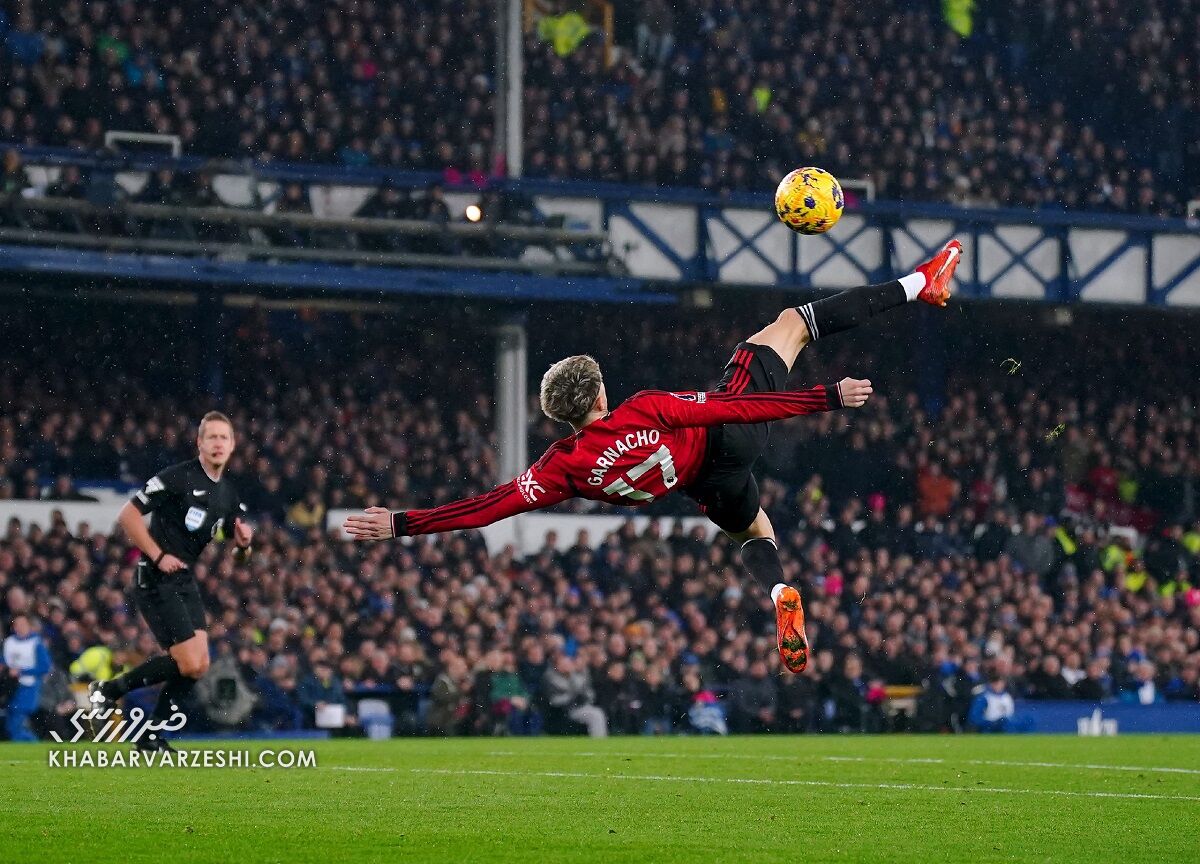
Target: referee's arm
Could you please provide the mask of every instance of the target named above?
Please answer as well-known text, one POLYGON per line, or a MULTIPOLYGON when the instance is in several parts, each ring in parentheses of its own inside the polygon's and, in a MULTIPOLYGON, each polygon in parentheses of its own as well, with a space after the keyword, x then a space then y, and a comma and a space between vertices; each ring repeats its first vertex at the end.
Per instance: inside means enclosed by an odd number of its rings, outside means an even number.
POLYGON ((152 537, 144 521, 142 513, 130 502, 126 502, 118 516, 118 523, 129 538, 154 566, 166 573, 172 573, 184 567, 184 562, 172 555, 166 553, 152 537))
POLYGON ((125 504, 118 515, 118 523, 129 538, 153 566, 165 573, 172 573, 185 567, 184 562, 177 557, 166 553, 150 534, 143 517, 159 507, 170 494, 167 488, 166 481, 173 479, 169 470, 152 478, 145 485, 133 498, 125 504))

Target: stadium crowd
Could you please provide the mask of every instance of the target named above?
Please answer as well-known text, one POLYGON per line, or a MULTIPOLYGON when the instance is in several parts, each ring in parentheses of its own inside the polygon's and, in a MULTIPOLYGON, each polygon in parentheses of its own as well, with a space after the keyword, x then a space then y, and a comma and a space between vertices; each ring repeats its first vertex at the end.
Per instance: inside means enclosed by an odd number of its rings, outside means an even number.
MULTIPOLYGON (((471 349, 476 333, 469 322, 458 321, 459 340, 448 345, 443 333, 392 318, 301 315, 272 330, 262 309, 241 316, 221 352, 228 369, 226 407, 240 430, 242 444, 229 470, 258 478, 247 491, 255 511, 301 528, 322 524, 326 508, 363 507, 380 496, 445 501, 494 486, 494 453, 490 436, 490 351, 480 360, 471 349), (476 382, 444 398, 438 383, 441 363, 451 363, 464 382, 476 382), (397 461, 412 469, 396 473, 397 461)), ((70 501, 81 480, 138 485, 165 465, 194 456, 194 418, 207 400, 195 390, 204 359, 198 354, 145 352, 142 332, 123 326, 119 312, 102 319, 112 326, 86 331, 36 304, 13 308, 13 335, 0 350, 7 361, 0 373, 0 402, 7 406, 0 420, 0 499, 49 497, 70 501), (44 337, 60 326, 73 333, 71 355, 63 355, 57 342, 44 337), (86 358, 92 372, 86 379, 74 374, 77 358, 86 358)), ((168 332, 203 327, 190 317, 138 309, 142 327, 168 332)))
MULTIPOLYGON (((933 0, 886 4, 713 0, 683 4, 626 1, 615 3, 616 61, 606 67, 603 40, 594 37, 565 52, 531 31, 526 43, 526 175, 693 187, 719 192, 769 189, 794 165, 818 163, 840 176, 871 178, 881 198, 1176 215, 1200 192, 1200 113, 1194 84, 1200 77, 1200 15, 1194 0, 1060 2, 1033 0, 980 5, 965 37, 950 26, 933 0)), ((318 4, 310 0, 136 3, 71 1, 59 4, 17 3, 10 17, 0 12, 0 78, 8 83, 0 105, 0 141, 100 149, 106 129, 177 134, 188 154, 441 170, 450 182, 483 182, 491 173, 494 38, 491 3, 345 2, 318 4)))
MULTIPOLYGON (((1151 328, 1116 326, 1109 311, 1058 332, 1023 311, 962 306, 941 340, 952 358, 940 412, 922 395, 921 326, 855 334, 809 349, 801 362, 806 381, 863 373, 875 381, 878 395, 865 410, 821 415, 776 427, 764 467, 763 502, 778 531, 790 580, 804 589, 815 658, 804 676, 780 675, 770 600, 744 576, 732 545, 682 530, 633 529, 523 556, 465 534, 358 548, 324 531, 325 508, 375 502, 412 507, 485 488, 494 480, 485 366, 471 321, 448 320, 456 336, 422 336, 405 318, 237 312, 229 354, 227 407, 240 429, 240 457, 235 466, 260 523, 251 566, 235 567, 228 549, 212 546, 196 569, 209 604, 215 660, 199 696, 203 721, 217 728, 294 729, 315 724, 319 707, 339 704, 366 729, 378 728, 378 702, 399 734, 810 730, 961 729, 980 693, 994 685, 1020 697, 1155 702, 1200 698, 1200 430, 1186 377, 1200 359, 1184 319, 1164 319, 1151 328), (916 700, 898 714, 887 688, 907 686, 916 700), (466 386, 440 388, 435 365, 466 386), (1133 387, 1121 369, 1154 369, 1133 387)), ((143 327, 62 328, 78 337, 74 356, 15 344, 0 380, 0 454, 8 497, 70 498, 74 479, 94 471, 139 482, 171 459, 186 457, 203 396, 161 397, 198 374, 200 358, 147 359, 136 351, 141 332, 181 327, 179 313, 139 309, 143 327), (97 372, 82 384, 68 373, 85 356, 97 372)), ((103 675, 154 648, 126 596, 134 558, 124 539, 60 521, 39 527, 10 522, 0 543, 2 626, 33 629, 52 658, 38 728, 57 722, 69 677, 103 675)), ((643 316, 600 355, 615 399, 648 385, 703 388, 716 375, 695 358, 721 355, 763 310, 740 308, 643 316)), ((594 311, 562 310, 555 324, 532 333, 535 371, 561 353, 564 341, 604 322, 594 311)), ((38 309, 42 327, 64 325, 70 312, 38 309)), ((535 447, 552 431, 534 420, 535 447)))

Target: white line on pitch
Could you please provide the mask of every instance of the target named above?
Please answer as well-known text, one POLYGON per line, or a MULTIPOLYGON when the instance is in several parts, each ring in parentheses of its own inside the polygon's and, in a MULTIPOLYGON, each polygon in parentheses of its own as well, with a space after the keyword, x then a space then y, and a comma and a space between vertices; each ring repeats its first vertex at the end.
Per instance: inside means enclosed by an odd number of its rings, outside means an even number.
MULTIPOLYGON (((984 786, 955 786, 897 783, 852 783, 812 780, 752 778, 729 778, 661 775, 638 775, 574 772, 532 772, 477 769, 433 769, 411 768, 410 773, 461 776, 529 777, 656 782, 708 783, 725 784, 818 787, 824 788, 878 790, 1035 795, 1136 800, 1160 800, 1200 802, 1200 796, 1092 791, 1055 790, 984 786)), ((343 768, 334 766, 329 770, 361 770, 398 771, 393 768, 343 768)))
MULTIPOLYGON (((898 764, 932 764, 949 766, 962 765, 1008 767, 1018 767, 1160 773, 1173 773, 1191 775, 1200 775, 1200 769, 1172 767, 1132 766, 1105 764, 963 759, 925 757, 920 758, 845 756, 830 755, 808 756, 788 756, 777 754, 692 754, 653 752, 611 752, 588 751, 558 754, 542 752, 536 755, 547 756, 559 755, 573 757, 631 757, 635 758, 744 760, 757 761, 780 761, 794 763, 809 761, 854 762, 882 762, 898 764)), ((490 751, 488 756, 527 756, 532 754, 517 751, 490 751)))
POLYGON ((1084 763, 1062 763, 1029 761, 979 760, 972 759, 962 760, 935 758, 863 757, 837 756, 823 756, 826 761, 884 762, 904 764, 917 764, 921 763, 950 765, 959 764, 1006 767, 1027 767, 1159 773, 1175 773, 1193 775, 1200 775, 1200 769, 1154 766, 1136 766, 1084 763))

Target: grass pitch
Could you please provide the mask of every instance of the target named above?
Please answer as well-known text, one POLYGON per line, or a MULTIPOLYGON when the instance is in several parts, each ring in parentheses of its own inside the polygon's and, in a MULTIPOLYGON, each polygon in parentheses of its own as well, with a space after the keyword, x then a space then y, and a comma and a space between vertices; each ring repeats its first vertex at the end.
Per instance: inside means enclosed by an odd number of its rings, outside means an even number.
MULTIPOLYGON (((318 767, 307 769, 50 769, 45 745, 0 744, 0 862, 467 862, 679 862, 789 861, 990 862, 1200 861, 1200 738, 1163 736, 1086 739, 1063 737, 825 737, 557 739, 485 739, 295 742, 294 747, 315 747, 318 767)), ((185 742, 181 747, 246 747, 245 742, 185 742)))

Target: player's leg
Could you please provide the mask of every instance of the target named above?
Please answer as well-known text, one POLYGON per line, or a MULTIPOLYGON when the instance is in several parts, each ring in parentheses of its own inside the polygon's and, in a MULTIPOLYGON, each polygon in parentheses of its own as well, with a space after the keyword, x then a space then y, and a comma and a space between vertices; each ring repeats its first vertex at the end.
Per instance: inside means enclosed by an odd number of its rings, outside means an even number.
MULTIPOLYGON (((136 568, 133 595, 135 603, 160 646, 168 648, 191 637, 192 631, 190 615, 175 590, 161 584, 162 577, 150 572, 149 564, 142 563, 136 568)), ((94 683, 89 689, 91 701, 100 707, 106 702, 118 700, 131 691, 161 683, 180 674, 177 660, 169 653, 151 656, 133 669, 106 682, 94 683)))
POLYGON ((808 664, 809 648, 805 631, 803 607, 798 589, 784 584, 784 572, 772 525, 766 513, 760 508, 753 522, 744 532, 727 532, 732 539, 740 543, 742 564, 751 575, 769 592, 776 609, 778 650, 785 667, 795 674, 803 671, 808 664))
POLYGON ((789 373, 799 353, 812 339, 808 325, 797 308, 789 308, 782 311, 776 320, 747 338, 746 342, 759 346, 770 347, 782 359, 789 373))
POLYGON ((918 266, 912 273, 891 282, 852 289, 781 312, 776 320, 745 340, 753 344, 771 347, 781 358, 790 372, 799 353, 810 341, 857 327, 875 315, 918 299, 933 305, 945 305, 950 293, 950 283, 963 249, 958 240, 952 240, 929 261, 918 266))
POLYGON ((205 614, 197 583, 191 577, 178 589, 177 594, 186 614, 187 623, 183 625, 191 629, 191 635, 171 646, 170 652, 178 667, 178 673, 166 681, 152 713, 157 721, 166 721, 181 708, 199 680, 208 671, 210 660, 205 614))

